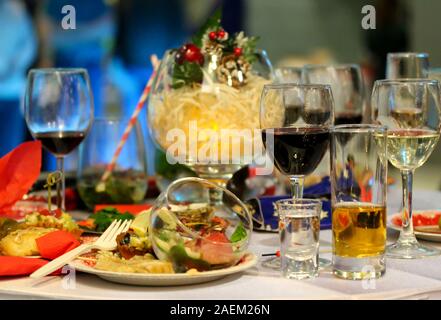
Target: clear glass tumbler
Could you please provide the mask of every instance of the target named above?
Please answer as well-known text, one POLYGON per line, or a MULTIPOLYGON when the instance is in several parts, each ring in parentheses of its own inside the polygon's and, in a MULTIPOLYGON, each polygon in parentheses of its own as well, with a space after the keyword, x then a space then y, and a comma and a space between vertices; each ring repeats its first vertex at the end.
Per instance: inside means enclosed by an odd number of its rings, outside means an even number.
POLYGON ((320 200, 312 199, 284 199, 276 202, 276 205, 279 216, 279 228, 280 242, 281 270, 284 277, 291 279, 305 279, 317 277, 319 269, 319 246, 320 216, 322 208, 322 204, 320 200))

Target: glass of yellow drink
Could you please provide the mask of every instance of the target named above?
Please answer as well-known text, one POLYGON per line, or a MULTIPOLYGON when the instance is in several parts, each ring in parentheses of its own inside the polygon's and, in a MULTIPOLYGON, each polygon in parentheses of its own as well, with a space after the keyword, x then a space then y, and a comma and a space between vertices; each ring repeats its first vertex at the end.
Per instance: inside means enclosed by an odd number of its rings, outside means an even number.
POLYGON ((332 208, 333 254, 333 271, 336 276, 348 279, 367 279, 381 277, 385 272, 386 218, 387 164, 385 139, 387 134, 384 127, 372 125, 341 125, 333 128, 331 143, 331 174, 332 208))

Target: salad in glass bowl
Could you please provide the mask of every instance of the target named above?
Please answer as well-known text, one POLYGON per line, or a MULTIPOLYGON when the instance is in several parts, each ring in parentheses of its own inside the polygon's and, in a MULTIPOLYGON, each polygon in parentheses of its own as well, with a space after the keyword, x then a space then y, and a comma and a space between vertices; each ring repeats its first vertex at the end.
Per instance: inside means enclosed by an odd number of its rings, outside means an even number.
POLYGON ((152 246, 157 257, 161 260, 170 261, 176 273, 195 271, 209 271, 234 266, 244 258, 250 241, 252 226, 252 219, 245 205, 232 193, 207 180, 191 177, 177 180, 168 186, 167 190, 160 195, 152 207, 150 219, 150 234, 152 246), (223 197, 221 203, 210 204, 210 195, 212 189, 221 189, 223 197))

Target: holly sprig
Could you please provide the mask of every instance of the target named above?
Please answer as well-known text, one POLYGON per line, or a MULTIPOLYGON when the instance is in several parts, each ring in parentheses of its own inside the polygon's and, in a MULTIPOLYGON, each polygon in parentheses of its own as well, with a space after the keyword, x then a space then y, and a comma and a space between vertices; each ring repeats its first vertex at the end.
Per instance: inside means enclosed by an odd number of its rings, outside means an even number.
POLYGON ((203 45, 203 39, 205 35, 212 31, 220 29, 221 27, 222 12, 221 8, 218 8, 199 30, 192 38, 192 43, 196 45, 197 47, 201 48, 203 45))
POLYGON ((234 55, 238 59, 242 59, 251 64, 257 60, 255 50, 259 37, 245 37, 243 31, 230 36, 225 32, 221 25, 222 15, 222 11, 220 7, 213 14, 193 37, 191 43, 188 43, 173 52, 176 57, 172 73, 172 87, 175 89, 196 83, 202 83, 203 77, 203 73, 202 68, 205 60, 202 54, 204 47, 209 43, 216 43, 220 45, 222 52, 222 56, 234 55))

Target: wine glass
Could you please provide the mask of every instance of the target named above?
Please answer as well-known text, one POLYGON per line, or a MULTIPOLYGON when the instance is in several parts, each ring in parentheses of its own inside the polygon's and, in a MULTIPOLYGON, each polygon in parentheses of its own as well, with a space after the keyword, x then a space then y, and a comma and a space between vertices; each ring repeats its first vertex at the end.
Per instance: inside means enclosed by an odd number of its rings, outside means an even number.
POLYGON ((269 156, 281 173, 288 176, 291 182, 293 198, 302 198, 304 177, 314 171, 328 149, 330 137, 330 128, 333 124, 334 114, 333 100, 330 85, 274 84, 264 86, 261 99, 260 121, 262 132, 262 139, 269 156))
POLYGON ((403 258, 412 259, 441 254, 439 250, 426 246, 421 245, 415 238, 412 221, 412 182, 415 169, 423 165, 429 157, 437 144, 440 135, 441 123, 440 100, 440 90, 438 81, 425 79, 400 79, 398 80, 380 80, 375 82, 372 97, 372 114, 374 122, 386 126, 388 130, 386 142, 389 162, 401 171, 403 192, 402 207, 402 229, 398 241, 387 248, 387 255, 396 258, 403 258))
POLYGON ((57 186, 57 206, 65 211, 65 190, 64 167, 64 157, 76 148, 83 140, 87 134, 92 124, 94 110, 92 93, 90 88, 89 77, 86 69, 76 68, 50 68, 46 69, 31 69, 28 75, 25 102, 25 116, 27 125, 33 137, 41 141, 44 147, 57 158, 57 168, 63 175, 57 186))
POLYGON ((402 53, 388 53, 387 57, 386 74, 387 79, 394 79, 417 78, 427 78, 429 71, 429 55, 426 53, 421 53, 406 52, 402 53))
POLYGON ((301 83, 302 72, 302 68, 301 67, 297 67, 285 66, 285 67, 274 68, 274 82, 277 83, 301 83))
POLYGON ((138 121, 135 122, 133 129, 128 136, 127 140, 116 162, 115 168, 105 182, 105 188, 97 188, 108 165, 111 161, 126 128, 129 119, 119 118, 96 118, 88 135, 80 147, 77 177, 77 187, 80 197, 89 209, 93 210, 96 204, 128 204, 139 203, 144 200, 148 188, 147 163, 145 153, 145 146, 140 125, 138 121))
POLYGON ((360 124, 363 119, 364 93, 364 84, 359 65, 353 64, 341 64, 339 65, 305 65, 303 69, 302 76, 303 83, 308 84, 326 84, 331 86, 335 105, 335 125, 348 124, 360 124))

